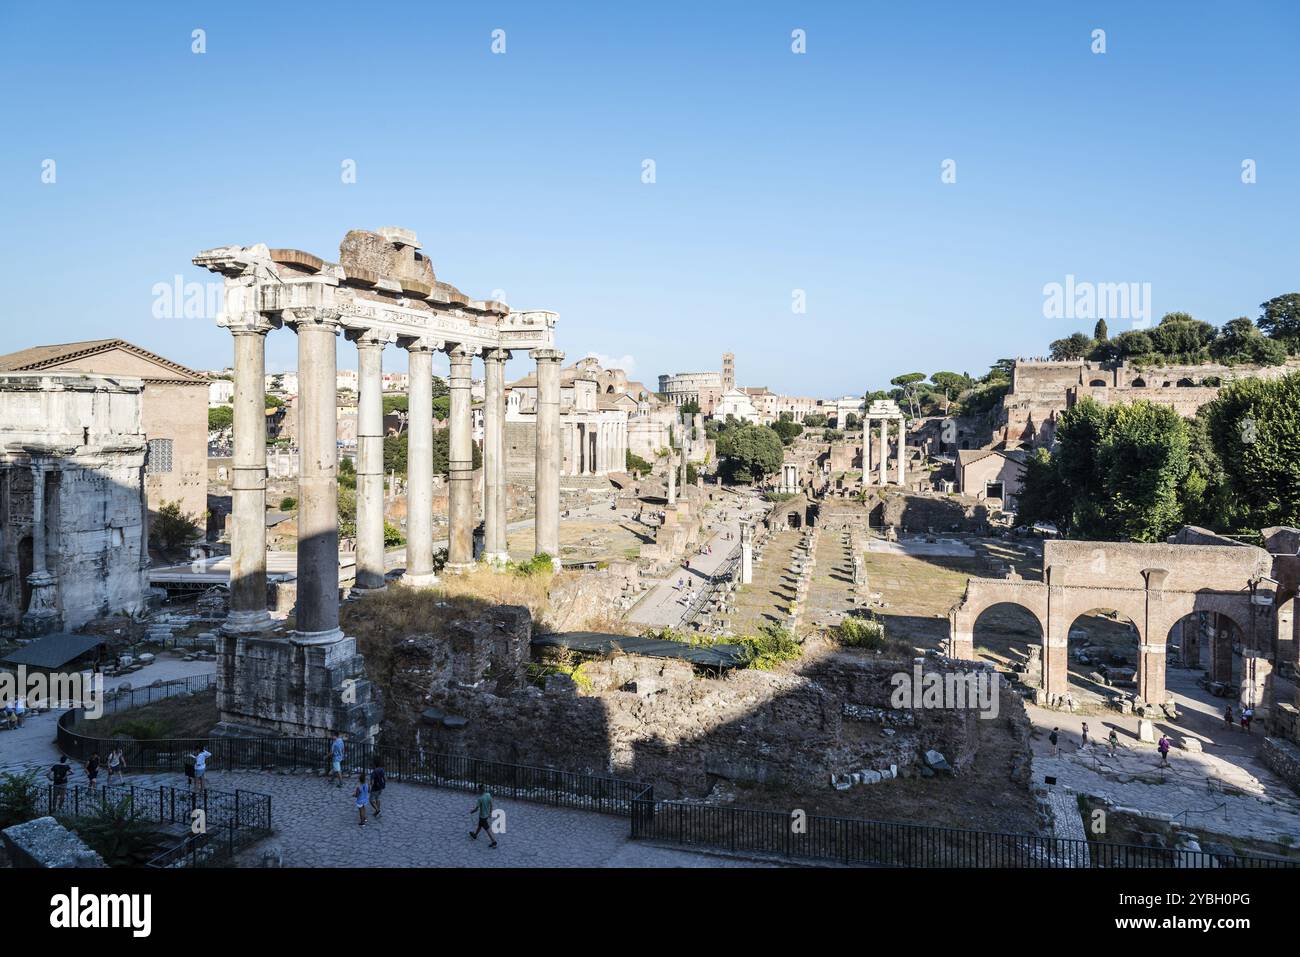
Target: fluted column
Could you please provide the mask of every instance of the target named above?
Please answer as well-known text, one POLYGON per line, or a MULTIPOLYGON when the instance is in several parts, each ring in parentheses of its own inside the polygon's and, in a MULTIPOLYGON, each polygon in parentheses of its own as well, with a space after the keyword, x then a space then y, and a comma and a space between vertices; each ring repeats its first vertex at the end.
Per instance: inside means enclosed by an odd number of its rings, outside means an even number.
POLYGON ((887 484, 888 440, 888 419, 881 417, 879 431, 880 445, 878 459, 879 484, 883 486, 887 484))
POLYGON ((409 355, 408 378, 407 461, 407 524, 406 569, 401 581, 413 587, 423 587, 437 583, 438 579, 433 569, 432 513, 433 427, 432 400, 432 354, 442 344, 420 339, 405 344, 409 355))
POLYGON ((298 335, 298 414, 299 480, 296 629, 292 640, 304 644, 325 644, 340 640, 338 592, 339 588, 338 559, 336 336, 339 328, 338 313, 319 308, 286 310, 285 320, 298 335))
POLYGON ((560 365, 565 353, 554 349, 538 349, 530 352, 537 364, 537 409, 535 495, 535 553, 551 555, 557 571, 560 564, 559 524, 559 496, 560 365))
POLYGON ((446 571, 454 573, 464 572, 474 566, 473 533, 475 522, 473 503, 473 463, 471 395, 473 350, 460 345, 449 348, 450 370, 448 381, 450 393, 448 474, 449 508, 449 544, 446 571))
POLYGON ((223 630, 232 634, 258 633, 269 629, 273 623, 267 609, 266 558, 266 502, 265 340, 272 325, 254 313, 235 324, 230 324, 234 349, 233 433, 230 606, 223 630))
POLYGON ((358 414, 356 512, 357 535, 356 558, 356 588, 366 590, 382 590, 385 585, 384 508, 382 360, 383 349, 393 338, 383 333, 368 331, 349 335, 355 342, 358 354, 358 383, 359 395, 358 414))
POLYGON ((505 398, 505 363, 510 356, 509 350, 495 349, 484 353, 485 375, 484 431, 484 491, 485 559, 491 564, 500 564, 508 560, 505 491, 504 434, 505 398))

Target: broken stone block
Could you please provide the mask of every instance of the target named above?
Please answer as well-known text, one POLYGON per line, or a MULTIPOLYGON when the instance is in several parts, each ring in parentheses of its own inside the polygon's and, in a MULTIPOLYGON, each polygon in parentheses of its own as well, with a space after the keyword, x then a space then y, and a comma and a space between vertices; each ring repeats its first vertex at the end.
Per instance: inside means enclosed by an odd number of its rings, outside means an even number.
POLYGON ((1139 722, 1138 736, 1140 741, 1151 743, 1155 743, 1154 725, 1152 721, 1146 718, 1142 718, 1139 722))
POLYGON ((928 767, 935 772, 942 773, 952 773, 952 769, 942 754, 936 750, 931 749, 925 752, 924 758, 928 767))
POLYGON ((0 835, 9 858, 15 868, 102 868, 106 866, 102 858, 76 835, 49 815, 6 828, 0 835))

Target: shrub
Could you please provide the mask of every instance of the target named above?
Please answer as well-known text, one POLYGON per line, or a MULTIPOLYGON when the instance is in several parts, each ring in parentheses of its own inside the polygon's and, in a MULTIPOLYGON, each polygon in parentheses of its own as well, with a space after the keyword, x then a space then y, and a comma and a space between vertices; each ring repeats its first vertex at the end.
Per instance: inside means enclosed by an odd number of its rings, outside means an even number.
POLYGON ((869 619, 855 616, 844 619, 832 632, 833 639, 843 646, 876 650, 883 648, 885 641, 885 631, 883 623, 873 618, 869 619))
POLYGON ((800 643, 788 629, 776 625, 770 624, 762 627, 757 635, 736 638, 731 643, 739 645, 744 653, 744 667, 760 670, 770 670, 780 663, 797 659, 802 655, 802 649, 800 643))
POLYGON ((536 555, 524 562, 511 564, 513 571, 520 576, 527 577, 542 574, 549 575, 554 572, 554 563, 552 557, 548 554, 543 552, 536 555))
POLYGON ((25 773, 9 772, 0 775, 0 830, 39 817, 38 806, 41 790, 36 780, 37 772, 33 770, 25 773))
POLYGON ((182 512, 180 500, 170 502, 164 501, 160 506, 157 513, 150 521, 150 538, 165 549, 172 549, 191 541, 200 536, 198 520, 182 512))
POLYGON ((68 821, 69 828, 77 833, 86 844, 98 853, 109 867, 141 867, 162 850, 163 840, 155 825, 148 821, 134 806, 130 796, 117 801, 105 799, 95 812, 75 817, 68 821))
POLYGON ((288 512, 295 510, 297 506, 297 501, 295 497, 289 496, 284 496, 279 503, 279 511, 288 512))
POLYGON ((405 539, 398 527, 389 522, 385 521, 383 527, 384 543, 385 547, 397 547, 405 544, 405 539))

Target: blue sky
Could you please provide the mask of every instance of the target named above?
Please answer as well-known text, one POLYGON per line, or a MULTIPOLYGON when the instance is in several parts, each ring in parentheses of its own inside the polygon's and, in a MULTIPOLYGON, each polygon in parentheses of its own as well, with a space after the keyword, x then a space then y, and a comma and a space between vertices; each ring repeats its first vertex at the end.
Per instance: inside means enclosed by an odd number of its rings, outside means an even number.
MULTIPOLYGON (((0 3, 0 273, 6 289, 0 352, 46 342, 121 336, 197 368, 229 364, 230 337, 207 319, 154 319, 155 283, 209 278, 189 263, 197 250, 227 243, 301 247, 332 260, 347 229, 402 225, 417 231, 439 277, 480 298, 502 289, 513 307, 557 310, 561 349, 634 359, 633 376, 653 385, 659 372, 717 369, 721 352, 735 351, 739 381, 793 394, 831 396, 876 389, 900 371, 983 371, 1000 356, 1037 354, 1085 322, 1043 318, 1043 284, 1057 281, 1150 282, 1155 316, 1178 308, 1215 323, 1257 311, 1264 299, 1300 288, 1294 223, 1300 190, 1295 54, 1300 3, 417 3, 0 3), (1257 183, 1241 183, 1242 160, 1257 162, 1257 183), (807 53, 791 52, 793 29, 806 30, 807 53), (505 30, 506 54, 491 53, 492 30, 505 30), (206 53, 191 53, 193 29, 206 31, 206 53), (941 163, 956 160, 956 183, 941 183, 941 163), (1106 30, 1106 53, 1092 53, 1092 30, 1106 30), (358 181, 343 184, 340 164, 354 159, 358 181), (642 183, 643 160, 655 161, 656 183, 642 183), (56 182, 41 182, 44 160, 55 160, 56 182), (794 290, 804 290, 806 313, 792 312, 794 290)), ((296 341, 285 331, 270 338, 268 367, 293 368, 296 341)), ((355 366, 353 348, 340 342, 340 365, 355 366)), ((402 353, 387 350, 385 365, 404 369, 402 353)))

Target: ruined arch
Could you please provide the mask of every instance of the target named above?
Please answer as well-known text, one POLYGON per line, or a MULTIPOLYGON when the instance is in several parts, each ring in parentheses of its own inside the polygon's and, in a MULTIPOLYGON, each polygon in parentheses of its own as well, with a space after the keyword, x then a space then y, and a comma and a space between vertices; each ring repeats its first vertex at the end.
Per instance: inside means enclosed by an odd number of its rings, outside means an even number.
POLYGON ((1134 388, 1145 388, 1147 384, 1142 377, 1138 377, 1133 380, 1130 385, 1134 388))
POLYGON ((1027 669, 1031 679, 1041 679, 1041 649, 1045 635, 1045 623, 1033 610, 1014 600, 989 602, 971 621, 972 657, 993 661, 1013 668, 1018 665, 1027 669), (1035 676, 1035 669, 1039 669, 1039 674, 1035 676))
POLYGON ((1083 690, 1106 696, 1109 690, 1123 694, 1139 691, 1142 685, 1143 654, 1142 616, 1134 617, 1132 607, 1127 610, 1097 606, 1080 610, 1070 618, 1067 628, 1069 663, 1068 682, 1083 690), (1099 675, 1103 680, 1099 682, 1091 675, 1099 675))

